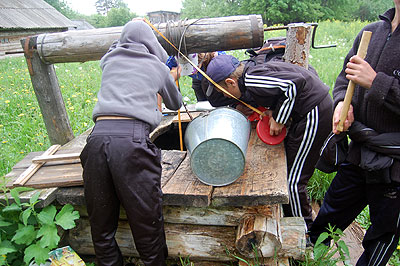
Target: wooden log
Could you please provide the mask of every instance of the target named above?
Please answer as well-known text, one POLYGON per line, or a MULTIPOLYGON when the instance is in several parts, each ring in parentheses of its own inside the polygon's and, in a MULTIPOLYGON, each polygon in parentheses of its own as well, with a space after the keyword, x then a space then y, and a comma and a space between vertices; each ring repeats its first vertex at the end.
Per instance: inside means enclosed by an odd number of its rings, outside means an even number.
POLYGON ((282 245, 280 237, 279 222, 279 218, 274 215, 272 217, 268 217, 261 215, 251 215, 247 214, 242 219, 237 230, 235 245, 240 254, 248 258, 263 257, 273 257, 279 249, 280 250, 282 245))
POLYGON ((303 23, 295 23, 293 24, 289 24, 286 39, 286 47, 284 56, 284 60, 293 64, 299 65, 307 69, 308 69, 309 54, 311 42, 311 35, 312 29, 311 25, 303 23))
POLYGON ((26 39, 20 40, 24 49, 31 78, 32 85, 41 110, 42 116, 46 127, 50 142, 53 144, 58 144, 62 145, 73 139, 74 137, 66 110, 65 106, 59 86, 55 70, 53 65, 44 64, 40 59, 37 51, 33 50, 36 41, 34 37, 33 39, 26 39))
MULTIPOLYGON (((175 206, 163 205, 163 212, 165 223, 176 224, 208 225, 221 226, 238 226, 243 216, 247 214, 257 214, 267 216, 272 216, 272 212, 276 208, 272 206, 248 207, 216 207, 218 208, 210 207, 195 207, 175 206)), ((88 217, 86 206, 82 205, 80 206, 75 206, 75 209, 79 211, 81 217, 88 217)), ((121 206, 119 220, 127 220, 127 218, 125 210, 121 206)))
POLYGON ((290 265, 289 260, 287 257, 283 257, 281 258, 267 258, 249 259, 245 261, 247 262, 241 261, 239 261, 238 265, 241 266, 257 265, 268 266, 288 266, 290 265))
MULTIPOLYGON (((186 45, 181 50, 184 54, 203 52, 232 50, 236 49, 253 48, 262 46, 264 36, 263 31, 263 23, 261 15, 243 15, 241 16, 235 16, 215 18, 205 18, 188 20, 168 23, 163 23, 155 25, 158 30, 169 39, 179 49, 182 32, 186 45)), ((122 27, 109 28, 75 31, 69 31, 60 33, 42 34, 37 37, 37 49, 42 60, 48 64, 71 62, 82 62, 100 59, 107 51, 113 41, 119 38, 122 27)), ((167 42, 160 36, 156 34, 159 41, 169 54, 177 54, 167 42)))
MULTIPOLYGON (((235 259, 227 255, 226 249, 233 251, 234 247, 235 235, 235 227, 205 226, 192 225, 172 224, 165 223, 165 229, 169 256, 177 258, 180 257, 184 258, 188 257, 194 260, 225 261, 231 261, 235 259)), ((78 254, 87 255, 95 255, 91 238, 90 226, 88 220, 81 218, 74 229, 71 229, 69 233, 69 241, 70 245, 78 254)), ((124 256, 138 256, 133 240, 129 225, 126 221, 119 221, 118 229, 116 234, 116 238, 121 251, 124 256)))
POLYGON ((305 232, 305 223, 303 217, 284 217, 280 219, 280 227, 281 233, 282 247, 277 253, 278 257, 281 256, 291 257, 298 260, 303 260, 304 258, 306 245, 305 232))

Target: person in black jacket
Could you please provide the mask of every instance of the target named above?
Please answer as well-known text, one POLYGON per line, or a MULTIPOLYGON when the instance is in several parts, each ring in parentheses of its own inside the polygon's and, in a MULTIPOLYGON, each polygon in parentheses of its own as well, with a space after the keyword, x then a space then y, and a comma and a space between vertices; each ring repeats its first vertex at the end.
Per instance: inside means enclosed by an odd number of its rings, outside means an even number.
POLYGON ((394 0, 395 7, 387 11, 380 17, 380 21, 368 25, 358 34, 351 49, 345 59, 343 69, 337 79, 333 93, 335 109, 333 120, 333 132, 338 133, 336 127, 338 123, 349 79, 357 83, 352 102, 345 124, 345 130, 349 129, 349 134, 351 141, 344 162, 339 165, 337 173, 326 194, 318 215, 311 228, 310 235, 312 242, 316 242, 320 234, 325 231, 329 224, 344 231, 367 205, 369 207, 371 224, 364 237, 363 242, 364 252, 358 260, 356 266, 367 265, 376 266, 385 265, 396 248, 398 244, 400 233, 400 162, 399 152, 400 124, 400 0, 394 0), (363 30, 371 31, 372 35, 365 61, 356 55, 363 30))
MULTIPOLYGON (((228 55, 220 55, 210 61, 206 74, 233 95, 247 103, 268 108, 270 117, 270 135, 279 135, 285 124, 290 124, 284 141, 287 159, 288 185, 290 204, 283 207, 286 216, 304 217, 308 229, 312 223, 312 211, 309 201, 306 186, 315 169, 316 163, 319 157, 319 151, 330 130, 332 115, 332 100, 329 94, 329 87, 322 82, 315 73, 302 67, 275 59, 259 64, 242 64, 235 57, 228 55)), ((206 93, 210 96, 215 87, 211 83, 206 93)))

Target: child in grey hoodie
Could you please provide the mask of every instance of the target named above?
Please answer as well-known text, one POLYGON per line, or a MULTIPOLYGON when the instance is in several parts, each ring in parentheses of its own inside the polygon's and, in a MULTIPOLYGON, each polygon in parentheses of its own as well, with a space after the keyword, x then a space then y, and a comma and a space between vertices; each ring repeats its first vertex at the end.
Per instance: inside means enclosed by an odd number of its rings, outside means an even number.
POLYGON ((124 26, 119 40, 113 44, 101 60, 102 80, 97 103, 93 111, 93 118, 95 125, 80 156, 83 169, 84 189, 92 236, 98 266, 123 266, 123 258, 115 239, 119 219, 120 205, 125 209, 136 247, 144 264, 148 266, 164 265, 167 254, 162 209, 161 172, 161 152, 149 139, 149 133, 160 123, 162 114, 157 107, 157 94, 161 95, 167 108, 176 110, 180 108, 183 99, 174 81, 179 77, 178 68, 169 69, 165 64, 168 56, 158 41, 151 28, 144 21, 136 20, 128 23, 124 26))

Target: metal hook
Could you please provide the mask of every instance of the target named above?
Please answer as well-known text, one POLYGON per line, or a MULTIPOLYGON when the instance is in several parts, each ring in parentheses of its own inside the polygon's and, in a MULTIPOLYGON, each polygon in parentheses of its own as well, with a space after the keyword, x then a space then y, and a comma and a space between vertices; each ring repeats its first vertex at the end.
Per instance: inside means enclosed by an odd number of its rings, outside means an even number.
MULTIPOLYGON (((329 48, 335 47, 338 45, 334 44, 326 45, 315 46, 315 38, 316 30, 318 26, 318 23, 305 23, 307 24, 314 27, 313 29, 312 38, 312 45, 311 43, 312 48, 316 49, 329 48)), ((285 29, 286 30, 290 27, 287 25, 285 26, 270 27, 264 28, 264 31, 281 30, 285 29)))
POLYGON ((318 25, 318 23, 309 23, 309 25, 314 26, 312 36, 312 48, 316 49, 329 48, 335 47, 338 45, 334 44, 326 45, 315 46, 315 36, 318 25))

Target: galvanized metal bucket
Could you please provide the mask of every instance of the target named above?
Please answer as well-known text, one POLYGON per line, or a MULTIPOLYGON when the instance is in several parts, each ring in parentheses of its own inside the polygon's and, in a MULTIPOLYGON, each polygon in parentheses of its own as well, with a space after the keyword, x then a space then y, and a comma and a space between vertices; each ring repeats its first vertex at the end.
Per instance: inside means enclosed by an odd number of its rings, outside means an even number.
POLYGON ((205 184, 216 186, 222 186, 227 185, 235 181, 242 175, 245 165, 245 158, 250 132, 250 123, 244 115, 237 110, 227 107, 222 107, 200 116, 191 121, 186 128, 184 139, 186 147, 190 154, 191 158, 191 168, 194 174, 205 184))

